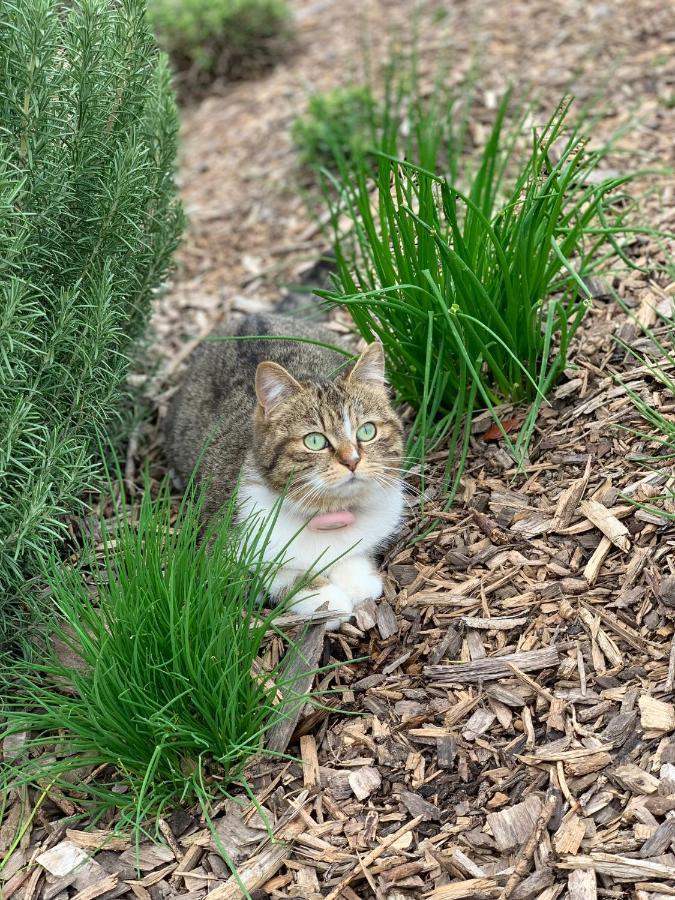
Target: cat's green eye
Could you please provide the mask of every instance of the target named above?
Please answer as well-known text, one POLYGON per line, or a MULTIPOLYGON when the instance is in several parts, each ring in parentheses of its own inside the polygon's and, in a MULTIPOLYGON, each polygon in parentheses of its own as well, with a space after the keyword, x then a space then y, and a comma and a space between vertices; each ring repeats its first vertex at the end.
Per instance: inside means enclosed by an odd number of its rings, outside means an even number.
POLYGON ((376 426, 371 422, 367 422, 360 426, 357 431, 356 434, 358 440, 364 442, 370 441, 376 436, 377 432, 376 426))
POLYGON ((307 448, 313 451, 319 451, 324 449, 330 445, 326 437, 322 434, 318 432, 314 432, 306 435, 304 438, 304 443, 307 448))

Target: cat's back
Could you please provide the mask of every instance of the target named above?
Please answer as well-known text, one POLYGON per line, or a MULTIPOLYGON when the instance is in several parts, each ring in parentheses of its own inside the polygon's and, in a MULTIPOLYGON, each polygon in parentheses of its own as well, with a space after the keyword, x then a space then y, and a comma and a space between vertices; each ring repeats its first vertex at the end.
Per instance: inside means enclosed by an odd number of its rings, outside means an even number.
POLYGON ((260 362, 271 360, 283 365, 298 381, 318 381, 331 378, 345 358, 342 354, 311 343, 287 340, 294 337, 340 346, 336 336, 325 328, 301 320, 270 314, 256 314, 239 319, 214 331, 191 355, 183 382, 170 407, 166 429, 166 444, 170 465, 186 481, 190 476, 206 443, 202 469, 228 483, 228 490, 236 479, 251 442, 253 412, 256 404, 255 373, 260 362))

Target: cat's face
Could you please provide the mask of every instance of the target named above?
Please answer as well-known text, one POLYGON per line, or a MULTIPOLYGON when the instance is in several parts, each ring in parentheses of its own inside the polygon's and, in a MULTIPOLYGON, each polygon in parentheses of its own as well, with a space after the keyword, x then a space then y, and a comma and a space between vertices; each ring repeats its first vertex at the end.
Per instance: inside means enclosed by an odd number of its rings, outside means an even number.
POLYGON ((272 362, 260 363, 256 375, 256 392, 258 400, 254 426, 254 455, 259 472, 270 486, 281 493, 288 484, 288 497, 305 512, 338 510, 357 503, 382 488, 393 487, 399 483, 403 447, 402 426, 389 401, 384 378, 384 358, 381 345, 375 342, 368 347, 350 370, 329 384, 300 384, 281 366, 272 362))

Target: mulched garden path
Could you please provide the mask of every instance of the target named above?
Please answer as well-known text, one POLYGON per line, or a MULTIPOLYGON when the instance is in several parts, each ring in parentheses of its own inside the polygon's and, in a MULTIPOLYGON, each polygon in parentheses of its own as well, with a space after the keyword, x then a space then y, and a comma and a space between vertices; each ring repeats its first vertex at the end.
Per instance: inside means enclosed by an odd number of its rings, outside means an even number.
MULTIPOLYGON (((271 842, 254 807, 227 802, 213 814, 220 837, 254 898, 409 900, 413 898, 629 898, 662 900, 675 894, 675 525, 628 501, 649 501, 675 485, 672 467, 641 462, 654 448, 629 428, 643 428, 622 383, 675 422, 675 401, 614 339, 648 350, 640 330, 595 283, 595 305, 577 339, 571 363, 541 415, 526 470, 519 474, 485 418, 475 421, 469 462, 456 503, 446 512, 438 486, 447 459, 439 452, 427 468, 425 517, 412 505, 405 531, 385 561, 386 598, 360 610, 353 623, 328 636, 318 624, 306 636, 307 664, 359 660, 336 668, 315 687, 328 691, 325 702, 362 715, 308 709, 271 741, 296 759, 252 764, 248 774, 276 832, 271 842)), ((363 33, 369 36, 375 61, 386 46, 384 22, 395 31, 409 16, 408 2, 297 2, 298 42, 288 59, 264 79, 224 90, 185 112, 182 185, 191 222, 174 285, 159 302, 155 321, 160 370, 137 378, 162 414, 188 350, 224 315, 274 306, 282 294, 279 285, 304 278, 326 246, 296 189, 302 179, 289 142, 289 125, 304 105, 306 91, 348 81, 355 71, 363 33)), ((670 2, 624 0, 620 4, 494 0, 488 3, 457 2, 451 15, 435 23, 433 3, 421 4, 426 66, 450 40, 453 78, 461 79, 478 33, 484 72, 474 139, 480 141, 499 92, 511 78, 529 80, 545 103, 554 103, 570 83, 583 101, 602 86, 610 99, 596 129, 604 136, 631 119, 638 123, 620 142, 632 167, 675 165, 675 12, 670 2)), ((134 851, 126 840, 72 824, 79 800, 51 793, 2 874, 6 900, 93 900, 97 897, 223 899, 243 896, 197 811, 178 811, 161 824, 166 846, 143 846, 140 874, 134 868, 134 851), (94 860, 70 874, 63 859, 101 847, 94 860)), ((671 314, 675 288, 658 243, 638 240, 629 251, 644 270, 621 277, 614 285, 641 323, 653 326, 659 313, 671 314)), ((660 177, 665 190, 644 202, 650 225, 675 230, 674 181, 660 177)), ((157 458, 156 424, 134 438, 127 474, 132 477, 145 455, 157 458)), ((12 803, 0 832, 0 858, 8 848, 19 813, 12 803)))

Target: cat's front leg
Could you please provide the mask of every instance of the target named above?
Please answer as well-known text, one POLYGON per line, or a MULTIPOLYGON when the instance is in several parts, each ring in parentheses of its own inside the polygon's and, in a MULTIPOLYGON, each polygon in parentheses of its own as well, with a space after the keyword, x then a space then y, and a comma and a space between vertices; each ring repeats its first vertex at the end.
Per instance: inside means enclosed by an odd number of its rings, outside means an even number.
POLYGON ((350 556, 339 561, 330 568, 328 575, 331 582, 350 596, 355 606, 368 599, 378 599, 383 593, 383 582, 372 560, 365 556, 350 556))
MULTIPOLYGON (((336 618, 326 622, 326 630, 336 630, 342 622, 348 621, 353 612, 353 602, 351 597, 341 588, 324 577, 319 576, 313 579, 292 597, 289 606, 289 612, 298 615, 311 614, 321 609, 338 614, 336 618)), ((303 574, 297 570, 281 569, 277 574, 271 590, 274 599, 278 602, 288 593, 303 574)))

